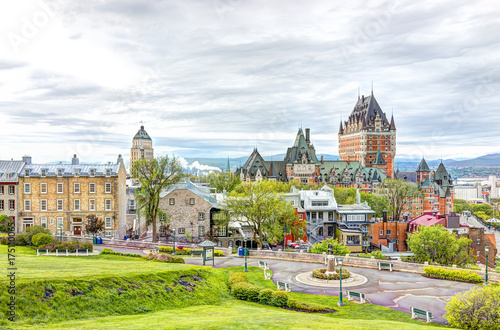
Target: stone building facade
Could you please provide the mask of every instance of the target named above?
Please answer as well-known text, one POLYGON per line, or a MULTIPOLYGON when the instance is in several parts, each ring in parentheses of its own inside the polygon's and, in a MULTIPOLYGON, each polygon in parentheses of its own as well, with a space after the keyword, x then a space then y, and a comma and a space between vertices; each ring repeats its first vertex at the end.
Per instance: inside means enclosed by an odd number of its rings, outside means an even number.
POLYGON ((141 126, 139 130, 133 138, 132 143, 132 147, 130 153, 130 170, 134 162, 139 159, 152 159, 154 156, 154 151, 153 147, 152 140, 148 133, 145 131, 144 126, 141 126))
POLYGON ((18 216, 18 209, 19 205, 18 200, 18 176, 24 166, 24 161, 17 161, 12 160, 8 161, 0 161, 0 214, 6 215, 10 217, 16 221, 18 216))
POLYGON ((30 160, 25 165, 19 176, 19 216, 17 230, 19 232, 32 225, 40 225, 46 227, 53 233, 59 235, 61 231, 65 235, 81 236, 85 234, 84 229, 87 215, 94 215, 105 221, 105 237, 121 237, 125 234, 126 212, 126 171, 120 154, 116 163, 100 164, 81 164, 75 154, 71 164, 32 164, 30 160))

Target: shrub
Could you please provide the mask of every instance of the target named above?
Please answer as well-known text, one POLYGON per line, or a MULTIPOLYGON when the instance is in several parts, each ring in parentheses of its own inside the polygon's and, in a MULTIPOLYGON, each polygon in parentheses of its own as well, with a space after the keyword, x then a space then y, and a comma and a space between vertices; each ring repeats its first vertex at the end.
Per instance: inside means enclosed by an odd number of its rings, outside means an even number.
POLYGON ((74 253, 77 249, 80 250, 89 250, 89 252, 93 252, 93 246, 91 243, 75 241, 66 242, 62 242, 57 240, 53 240, 51 243, 45 244, 38 246, 39 249, 46 249, 50 251, 50 252, 54 252, 57 250, 64 251, 68 248, 68 252, 74 253))
POLYGON ((282 307, 287 306, 287 305, 289 298, 289 294, 285 292, 281 291, 274 291, 271 298, 270 305, 278 307, 282 307))
POLYGON ((142 256, 138 254, 125 253, 117 252, 113 251, 113 250, 108 248, 104 248, 100 253, 102 255, 115 255, 131 257, 135 257, 142 258, 142 256))
POLYGON ((14 225, 12 218, 11 218, 6 215, 0 215, 0 232, 4 232, 6 233, 11 231, 14 225))
POLYGON ((56 240, 51 236, 51 235, 43 233, 38 233, 32 237, 32 242, 33 246, 37 247, 41 245, 46 245, 51 243, 56 240))
POLYGON ((274 290, 268 289, 262 289, 259 294, 258 298, 260 303, 262 304, 271 305, 271 301, 273 294, 274 290))
POLYGON ((108 252, 114 252, 112 249, 108 248, 104 248, 102 249, 100 254, 106 254, 108 252))
POLYGON ((260 289, 254 285, 249 283, 242 282, 238 282, 233 285, 232 290, 233 293, 236 298, 242 300, 258 302, 259 301, 259 297, 260 289))
POLYGON ((185 260, 183 258, 179 257, 173 257, 171 260, 172 263, 180 263, 185 264, 185 260))
POLYGON ((294 299, 288 299, 286 306, 291 309, 298 311, 304 311, 308 312, 323 313, 330 312, 333 310, 328 310, 327 308, 318 306, 309 306, 305 305, 294 299))
POLYGON ((481 283, 482 279, 480 275, 473 271, 463 270, 451 270, 432 266, 424 267, 425 276, 434 278, 450 280, 463 282, 476 283, 481 283))
POLYGON ((331 244, 333 245, 333 254, 338 255, 342 255, 349 254, 349 250, 335 239, 336 238, 330 238, 322 241, 313 245, 313 246, 310 250, 310 252, 315 253, 319 253, 328 252, 328 245, 331 244))
POLYGON ((451 326, 464 329, 500 329, 500 286, 491 285, 483 287, 476 287, 469 291, 460 293, 451 299, 446 306, 446 312, 444 316, 451 326))
POLYGON ((8 238, 4 237, 0 239, 0 245, 8 245, 8 238))
MULTIPOLYGON (((32 241, 32 237, 39 233, 42 233, 50 235, 50 231, 47 229, 41 226, 33 226, 28 228, 25 231, 19 235, 20 241, 22 240, 25 244, 24 245, 33 245, 32 241)), ((20 244, 18 245, 22 245, 23 244, 20 244)))
MULTIPOLYGON (((335 274, 332 274, 327 276, 326 273, 327 269, 325 268, 319 268, 321 269, 316 269, 312 271, 313 278, 314 277, 319 279, 332 280, 339 280, 340 278, 340 268, 335 268, 335 274)), ((342 279, 346 279, 350 277, 350 273, 347 269, 343 268, 342 269, 342 279)))
POLYGON ((248 282, 248 277, 246 273, 243 273, 240 272, 232 274, 231 273, 228 284, 231 289, 235 283, 248 282))

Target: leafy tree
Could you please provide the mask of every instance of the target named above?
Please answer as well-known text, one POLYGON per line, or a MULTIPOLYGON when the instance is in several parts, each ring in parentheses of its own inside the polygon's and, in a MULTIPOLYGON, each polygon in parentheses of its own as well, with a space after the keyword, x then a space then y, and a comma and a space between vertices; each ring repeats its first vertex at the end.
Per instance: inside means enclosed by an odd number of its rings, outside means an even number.
POLYGON ((160 192, 165 188, 173 184, 177 183, 182 175, 182 168, 179 162, 174 155, 171 159, 167 156, 161 156, 149 160, 145 159, 141 159, 134 162, 131 171, 131 176, 139 181, 141 188, 136 192, 135 197, 138 202, 140 211, 146 216, 148 226, 152 222, 153 242, 157 242, 157 222, 159 211, 160 192))
POLYGON ((388 209, 389 207, 389 202, 387 197, 379 195, 366 193, 362 192, 363 193, 360 193, 362 202, 367 202, 368 205, 376 212, 375 216, 378 217, 382 217, 383 215, 383 211, 388 209))
POLYGON ((94 238, 98 233, 104 231, 105 226, 105 222, 100 218, 99 218, 95 215, 87 215, 86 218, 85 230, 86 232, 92 234, 94 238))
POLYGON ((472 208, 465 200, 459 199, 454 199, 454 207, 453 211, 456 213, 462 213, 465 211, 471 211, 472 209, 472 208))
POLYGON ((356 200, 356 189, 354 188, 334 188, 334 197, 338 204, 354 204, 356 200))
MULTIPOLYGON (((268 237, 273 240, 283 237, 283 227, 285 223, 285 219, 296 219, 294 210, 290 202, 286 201, 281 194, 276 192, 282 187, 282 183, 269 181, 261 181, 245 183, 241 185, 220 203, 224 209, 240 222, 249 226, 253 233, 253 238, 257 243, 259 247, 262 247, 262 242, 268 237)), ((229 216, 224 221, 229 222, 229 216)))
POLYGON ((333 245, 332 250, 333 248, 333 254, 336 255, 344 255, 350 253, 348 249, 345 246, 338 242, 338 240, 334 238, 329 238, 315 244, 313 246, 310 250, 313 253, 319 253, 328 252, 328 245, 331 244, 333 245))
POLYGON ((399 179, 396 180, 392 179, 385 179, 379 188, 377 188, 376 193, 381 196, 387 198, 389 205, 389 214, 392 214, 392 220, 400 220, 401 214, 404 209, 405 205, 409 204, 410 199, 423 196, 422 192, 415 183, 409 182, 405 182, 399 179))
POLYGON ((207 179, 210 184, 211 188, 216 188, 217 192, 221 194, 224 190, 230 192, 235 189, 236 186, 241 183, 241 182, 238 176, 231 172, 213 172, 209 174, 207 179))
POLYGON ((478 212, 482 212, 489 216, 490 218, 493 214, 493 209, 491 205, 485 204, 476 204, 472 205, 472 211, 477 214, 478 212))
POLYGON ((465 237, 458 238, 456 234, 449 231, 441 225, 426 227, 420 226, 417 232, 412 233, 407 240, 409 250, 414 252, 416 262, 435 262, 442 265, 464 265, 474 262, 472 255, 471 240, 465 237))
POLYGON ((42 226, 32 226, 30 227, 25 229, 25 231, 18 235, 17 239, 24 243, 22 244, 29 245, 33 245, 32 238, 37 234, 41 233, 50 235, 50 231, 42 226))
POLYGON ((490 286, 476 287, 468 291, 460 293, 453 297, 446 306, 446 312, 444 316, 449 323, 453 327, 464 329, 500 329, 500 286, 490 286))
POLYGON ((6 233, 10 231, 10 227, 12 226, 13 222, 12 218, 6 215, 2 214, 1 216, 0 214, 0 232, 2 232, 6 233))

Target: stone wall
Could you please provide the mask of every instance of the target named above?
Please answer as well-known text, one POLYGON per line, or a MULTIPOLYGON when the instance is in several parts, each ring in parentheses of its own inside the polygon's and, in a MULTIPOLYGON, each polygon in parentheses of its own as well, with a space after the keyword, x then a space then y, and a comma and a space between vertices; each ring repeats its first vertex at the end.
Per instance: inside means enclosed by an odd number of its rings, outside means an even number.
MULTIPOLYGON (((256 258, 263 258, 284 259, 298 261, 313 262, 324 263, 325 253, 324 255, 301 252, 289 252, 262 250, 250 250, 249 255, 256 258)), ((378 269, 378 264, 380 260, 347 256, 342 256, 343 262, 345 266, 368 268, 378 269)), ((393 264, 393 270, 396 271, 414 273, 424 274, 424 267, 428 266, 428 263, 422 264, 404 262, 399 260, 397 261, 386 261, 393 264)), ((500 281, 500 273, 492 272, 488 273, 489 280, 497 282, 500 281)), ((485 270, 475 271, 484 278, 485 270)), ((438 266, 447 269, 458 269, 455 267, 448 267, 438 266)))

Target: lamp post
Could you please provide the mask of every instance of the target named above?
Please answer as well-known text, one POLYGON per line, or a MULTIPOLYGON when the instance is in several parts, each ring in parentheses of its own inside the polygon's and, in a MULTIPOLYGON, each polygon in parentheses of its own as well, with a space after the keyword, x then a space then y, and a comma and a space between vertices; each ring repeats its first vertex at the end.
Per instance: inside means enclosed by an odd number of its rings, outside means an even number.
POLYGON ((487 246, 485 246, 486 265, 485 276, 485 280, 484 285, 487 285, 488 283, 488 257, 489 247, 487 246))
POLYGON ((63 225, 59 226, 60 232, 60 240, 62 243, 62 228, 63 230, 62 226, 63 225))
POLYGON ((175 226, 173 229, 173 250, 172 255, 176 255, 175 250, 175 226))
POLYGON ((244 251, 245 265, 244 272, 248 272, 247 265, 247 237, 245 237, 244 240, 244 251))
POLYGON ((339 269, 340 269, 339 273, 340 285, 339 298, 339 302, 336 304, 341 307, 346 305, 345 304, 343 301, 342 292, 342 268, 343 262, 342 258, 339 258, 338 261, 339 269))

